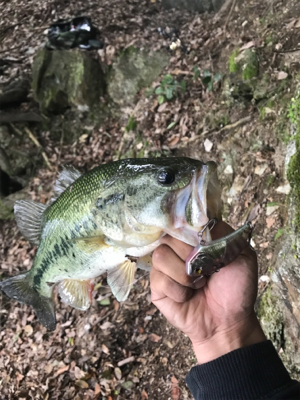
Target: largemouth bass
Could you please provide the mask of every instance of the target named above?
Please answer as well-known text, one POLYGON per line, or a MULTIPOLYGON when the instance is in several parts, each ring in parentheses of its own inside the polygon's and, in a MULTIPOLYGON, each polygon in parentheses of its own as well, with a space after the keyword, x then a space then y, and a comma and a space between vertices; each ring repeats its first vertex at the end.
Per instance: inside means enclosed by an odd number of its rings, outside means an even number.
MULTIPOLYGON (((15 217, 21 233, 38 248, 31 270, 1 282, 0 287, 8 296, 21 302, 32 306, 41 323, 50 330, 54 330, 56 326, 53 290, 56 283, 61 300, 78 309, 85 310, 89 307, 92 299, 93 279, 107 272, 107 281, 118 301, 123 301, 127 298, 134 280, 136 268, 148 269, 152 266, 150 255, 160 243, 162 236, 168 234, 193 246, 198 244, 198 232, 212 218, 219 218, 221 211, 220 190, 214 162, 203 163, 189 158, 157 158, 153 159, 128 159, 104 164, 82 175, 72 167, 64 169, 59 176, 54 189, 54 197, 48 206, 31 201, 17 201, 15 205, 15 217)), ((210 240, 208 229, 206 240, 210 240)))

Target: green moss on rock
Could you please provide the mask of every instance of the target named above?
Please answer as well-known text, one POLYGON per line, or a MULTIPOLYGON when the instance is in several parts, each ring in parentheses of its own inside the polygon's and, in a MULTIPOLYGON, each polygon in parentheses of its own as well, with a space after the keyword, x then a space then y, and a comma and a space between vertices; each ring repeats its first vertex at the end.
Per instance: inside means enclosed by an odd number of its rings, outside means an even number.
POLYGON ((104 75, 98 62, 91 58, 87 53, 77 50, 60 50, 50 51, 46 49, 42 49, 37 54, 34 60, 33 67, 33 79, 32 86, 35 98, 38 102, 42 111, 46 113, 54 113, 58 114, 64 112, 67 108, 74 107, 84 108, 88 109, 100 104, 100 98, 103 94, 105 89, 105 82, 104 75))
POLYGON ((133 102, 135 95, 143 88, 148 87, 157 78, 169 61, 170 55, 164 52, 154 52, 145 50, 141 50, 131 47, 121 53, 120 57, 112 66, 108 79, 108 93, 114 102, 119 105, 125 105, 133 102))
POLYGON ((298 232, 300 229, 300 93, 292 99, 288 106, 288 116, 291 122, 295 128, 295 136, 291 138, 295 139, 295 145, 296 151, 294 155, 290 159, 287 170, 287 178, 293 190, 294 202, 296 210, 295 221, 295 227, 298 232))
POLYGON ((257 313, 259 319, 262 325, 265 335, 266 333, 267 338, 271 340, 276 348, 280 349, 282 345, 284 325, 283 320, 283 316, 282 312, 280 308, 280 302, 278 298, 274 295, 273 295, 271 287, 268 287, 264 293, 258 304, 257 313))

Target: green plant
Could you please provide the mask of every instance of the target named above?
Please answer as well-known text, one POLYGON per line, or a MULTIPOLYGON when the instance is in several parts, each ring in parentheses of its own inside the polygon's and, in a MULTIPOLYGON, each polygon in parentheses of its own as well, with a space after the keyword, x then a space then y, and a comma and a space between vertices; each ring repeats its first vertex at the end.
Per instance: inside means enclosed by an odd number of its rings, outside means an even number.
POLYGON ((135 116, 130 116, 128 120, 127 124, 125 128, 126 132, 127 132, 131 131, 135 129, 137 125, 137 122, 135 118, 133 117, 135 116))
POLYGON ((287 116, 293 124, 299 124, 300 120, 300 94, 299 94, 295 97, 297 98, 292 98, 290 103, 288 105, 287 112, 287 116))
POLYGON ((295 125, 296 130, 296 134, 291 138, 295 140, 296 151, 294 155, 290 159, 287 171, 287 178, 292 188, 295 197, 296 205, 296 213, 295 224, 298 231, 300 230, 300 92, 297 92, 296 96, 293 97, 288 105, 287 110, 287 116, 291 123, 295 125))
POLYGON ((222 75, 219 73, 213 74, 212 75, 210 71, 206 70, 203 71, 202 82, 205 87, 207 87, 208 91, 212 91, 213 89, 213 85, 215 82, 219 82, 222 78, 222 75))
MULTIPOLYGON (((173 78, 172 74, 168 74, 163 77, 163 78, 160 84, 154 91, 154 92, 158 97, 157 99, 159 104, 163 104, 166 100, 169 101, 173 100, 180 93, 185 93, 186 89, 186 81, 183 80, 179 82, 173 78)), ((153 94, 153 90, 149 90, 147 94, 153 94)))
MULTIPOLYGON (((201 80, 203 84, 208 90, 208 91, 212 91, 213 89, 213 84, 218 82, 222 79, 222 75, 219 73, 213 74, 208 70, 204 70, 202 75, 201 80)), ((200 77, 201 73, 200 69, 196 66, 193 67, 194 77, 192 77, 196 80, 200 77)))
POLYGON ((229 62, 228 60, 229 68, 230 73, 238 72, 239 70, 239 66, 236 64, 235 59, 237 56, 239 52, 239 50, 237 49, 233 51, 229 57, 229 62))

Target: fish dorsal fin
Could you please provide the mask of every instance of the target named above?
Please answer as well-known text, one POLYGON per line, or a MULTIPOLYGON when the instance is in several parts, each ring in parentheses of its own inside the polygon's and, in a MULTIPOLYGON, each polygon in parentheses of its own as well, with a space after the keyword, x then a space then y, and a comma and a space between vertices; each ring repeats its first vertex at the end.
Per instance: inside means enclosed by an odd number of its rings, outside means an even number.
POLYGON ((114 295, 119 302, 126 300, 128 296, 132 286, 136 269, 136 262, 129 260, 127 260, 117 267, 113 269, 108 271, 107 281, 114 295))
POLYGON ((14 208, 14 212, 16 221, 19 229, 24 237, 31 243, 38 246, 42 229, 41 226, 42 215, 47 207, 46 205, 29 200, 20 200, 15 202, 14 208))
POLYGON ((54 188, 54 194, 51 200, 52 202, 56 200, 60 195, 63 192, 76 180, 81 176, 81 173, 76 169, 72 166, 64 166, 62 171, 59 175, 55 183, 54 188))
POLYGON ((78 280, 71 280, 65 279, 59 283, 58 288, 58 292, 63 302, 77 309, 82 310, 87 310, 90 306, 92 301, 93 283, 89 280, 82 281, 78 280))

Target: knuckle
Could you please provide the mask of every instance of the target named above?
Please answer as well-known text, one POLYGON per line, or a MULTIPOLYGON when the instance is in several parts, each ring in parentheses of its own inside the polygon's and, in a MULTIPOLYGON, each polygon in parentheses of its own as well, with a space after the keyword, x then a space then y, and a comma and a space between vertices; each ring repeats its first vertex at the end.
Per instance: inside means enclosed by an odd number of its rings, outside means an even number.
POLYGON ((155 250, 152 256, 152 261, 154 266, 158 264, 160 264, 165 261, 169 248, 167 245, 163 244, 162 244, 155 250))

